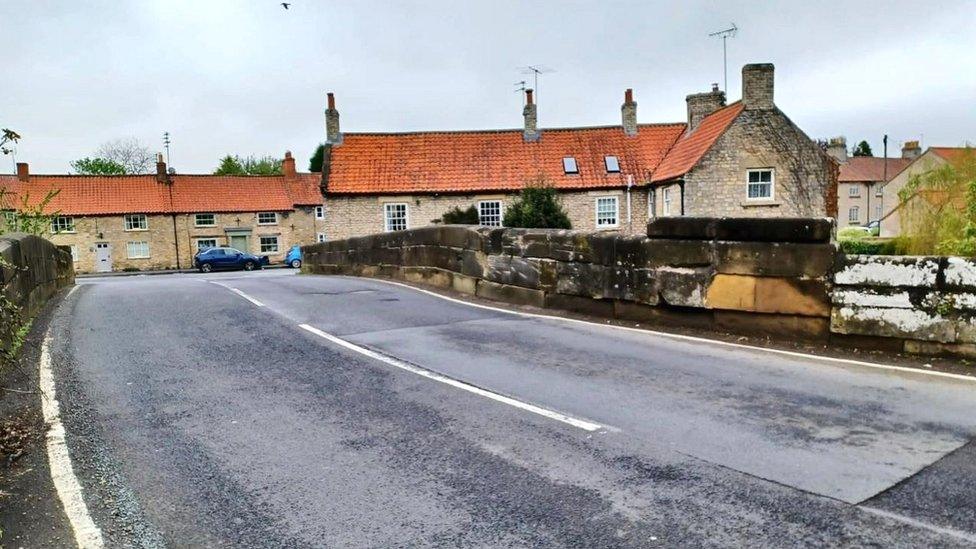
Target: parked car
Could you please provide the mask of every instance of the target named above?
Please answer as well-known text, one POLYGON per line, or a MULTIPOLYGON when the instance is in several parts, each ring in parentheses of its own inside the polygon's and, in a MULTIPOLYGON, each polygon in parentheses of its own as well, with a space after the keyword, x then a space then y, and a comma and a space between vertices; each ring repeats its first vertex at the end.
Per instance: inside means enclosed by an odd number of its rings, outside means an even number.
POLYGON ((284 262, 285 264, 297 269, 301 267, 302 263, 302 257, 301 248, 298 244, 291 247, 286 255, 284 262))
POLYGON ((248 271, 268 265, 269 261, 266 256, 259 256, 239 251, 235 248, 223 247, 215 247, 198 252, 194 257, 193 261, 194 267, 203 272, 208 272, 216 270, 231 270, 242 269, 248 271))

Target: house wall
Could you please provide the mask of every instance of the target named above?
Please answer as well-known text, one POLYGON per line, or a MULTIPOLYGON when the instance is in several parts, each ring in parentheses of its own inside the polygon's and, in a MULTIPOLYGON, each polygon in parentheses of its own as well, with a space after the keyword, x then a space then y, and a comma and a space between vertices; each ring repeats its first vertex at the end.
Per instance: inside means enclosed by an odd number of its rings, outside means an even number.
POLYGON ((271 263, 283 261, 289 247, 296 244, 302 245, 314 243, 316 231, 324 221, 315 219, 314 207, 301 207, 292 211, 278 212, 278 223, 274 225, 257 225, 257 212, 217 213, 214 227, 194 227, 194 214, 176 214, 174 240, 174 215, 147 215, 148 228, 144 230, 124 230, 124 215, 100 216, 74 216, 74 233, 45 234, 54 244, 75 247, 75 271, 83 273, 95 271, 96 243, 107 242, 111 245, 112 267, 115 271, 127 269, 150 270, 180 268, 190 268, 193 256, 197 251, 196 240, 203 238, 214 238, 218 245, 229 245, 228 228, 251 230, 247 252, 268 256, 271 263), (129 241, 146 241, 149 245, 149 258, 127 258, 127 245, 129 241), (260 253, 260 235, 278 235, 278 253, 260 253), (178 242, 179 258, 177 262, 177 246, 178 242))
POLYGON ((685 176, 685 214, 691 216, 772 217, 818 217, 835 215, 837 164, 780 111, 775 109, 744 110, 702 158, 700 162, 685 176), (772 200, 746 200, 747 170, 754 168, 774 168, 774 190, 772 200))
MULTIPOLYGON (((448 211, 456 207, 464 209, 483 200, 501 200, 503 211, 516 200, 516 193, 488 193, 467 195, 427 195, 345 196, 328 196, 326 200, 326 216, 324 231, 327 240, 342 239, 384 232, 384 203, 406 203, 408 207, 408 228, 412 229, 434 224, 448 211)), ((647 187, 634 187, 630 192, 631 203, 630 222, 627 216, 627 191, 619 189, 579 192, 560 192, 559 197, 574 229, 596 231, 596 201, 598 197, 613 196, 618 197, 618 227, 614 229, 624 233, 639 234, 643 232, 647 217, 647 187)))
POLYGON ((888 182, 883 189, 883 201, 885 213, 881 221, 881 228, 880 237, 894 237, 901 234, 901 221, 899 213, 899 207, 900 201, 898 195, 899 191, 908 183, 912 176, 926 172, 943 164, 945 160, 931 151, 927 151, 888 182))
POLYGON ((837 217, 839 229, 848 226, 860 226, 879 219, 883 213, 883 209, 879 212, 878 208, 883 207, 884 199, 881 195, 882 189, 880 182, 840 182, 838 186, 838 210, 837 217), (850 219, 850 209, 855 206, 859 208, 857 219, 850 219), (850 196, 850 188, 856 188, 858 192, 857 196, 850 196))

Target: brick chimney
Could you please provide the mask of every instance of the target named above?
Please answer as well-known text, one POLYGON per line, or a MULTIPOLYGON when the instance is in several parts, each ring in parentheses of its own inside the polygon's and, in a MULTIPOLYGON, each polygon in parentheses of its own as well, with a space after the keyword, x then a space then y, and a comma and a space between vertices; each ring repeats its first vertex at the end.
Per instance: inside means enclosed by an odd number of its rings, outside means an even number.
POLYGON ((524 125, 523 139, 527 142, 533 142, 538 140, 540 136, 537 126, 537 107, 533 101, 533 89, 525 89, 525 99, 526 103, 523 109, 524 125))
POLYGON ((922 151, 918 140, 914 141, 906 141, 902 148, 902 159, 914 159, 921 155, 922 151))
POLYGON ((699 93, 686 96, 688 119, 688 132, 694 131, 705 117, 725 106, 725 93, 719 90, 717 84, 713 84, 711 92, 699 93))
POLYGON ((633 94, 632 89, 628 88, 625 92, 623 105, 621 106, 622 126, 626 135, 631 136, 636 136, 638 131, 637 126, 636 112, 637 104, 633 99, 633 94))
POLYGON ((742 68, 742 101, 746 110, 770 110, 774 108, 774 65, 770 63, 748 64, 742 68))
POLYGON ((331 92, 327 92, 327 108, 325 112, 327 137, 326 144, 340 144, 342 141, 342 135, 340 131, 339 118, 339 113, 336 108, 334 94, 331 92))
POLYGON ((845 163, 848 162, 848 151, 846 143, 846 138, 842 136, 838 136, 829 140, 826 153, 841 163, 845 163))
POLYGON ((167 170, 167 166, 165 162, 161 153, 157 153, 156 170, 156 179, 158 183, 169 183, 169 176, 167 170))
POLYGON ((282 174, 286 177, 296 177, 296 169, 295 160, 292 155, 291 151, 286 151, 284 158, 282 162, 282 174))
POLYGON ((29 180, 29 167, 28 163, 24 162, 16 162, 17 177, 19 181, 26 182, 29 180))

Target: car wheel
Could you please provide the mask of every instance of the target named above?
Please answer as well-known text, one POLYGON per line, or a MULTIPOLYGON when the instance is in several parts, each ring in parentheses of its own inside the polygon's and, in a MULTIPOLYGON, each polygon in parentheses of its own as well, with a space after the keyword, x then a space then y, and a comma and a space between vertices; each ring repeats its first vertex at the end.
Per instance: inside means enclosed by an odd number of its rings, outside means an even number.
POLYGON ((212 265, 208 263, 204 263, 200 265, 200 271, 206 273, 208 273, 212 271, 212 265))
POLYGON ((300 268, 302 263, 300 259, 295 259, 291 261, 291 267, 298 269, 300 268))
POLYGON ((244 264, 244 270, 249 271, 250 271, 254 270, 255 266, 254 262, 250 261, 249 261, 244 264))

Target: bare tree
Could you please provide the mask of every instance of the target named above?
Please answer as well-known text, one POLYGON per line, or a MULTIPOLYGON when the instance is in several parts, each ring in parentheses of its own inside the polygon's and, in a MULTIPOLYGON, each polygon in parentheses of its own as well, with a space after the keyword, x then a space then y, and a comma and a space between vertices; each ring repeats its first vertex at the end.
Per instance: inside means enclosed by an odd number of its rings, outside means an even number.
POLYGON ((123 167, 126 174, 142 174, 151 172, 154 165, 154 156, 149 147, 142 144, 136 139, 130 137, 103 143, 96 152, 96 157, 113 162, 123 167))

